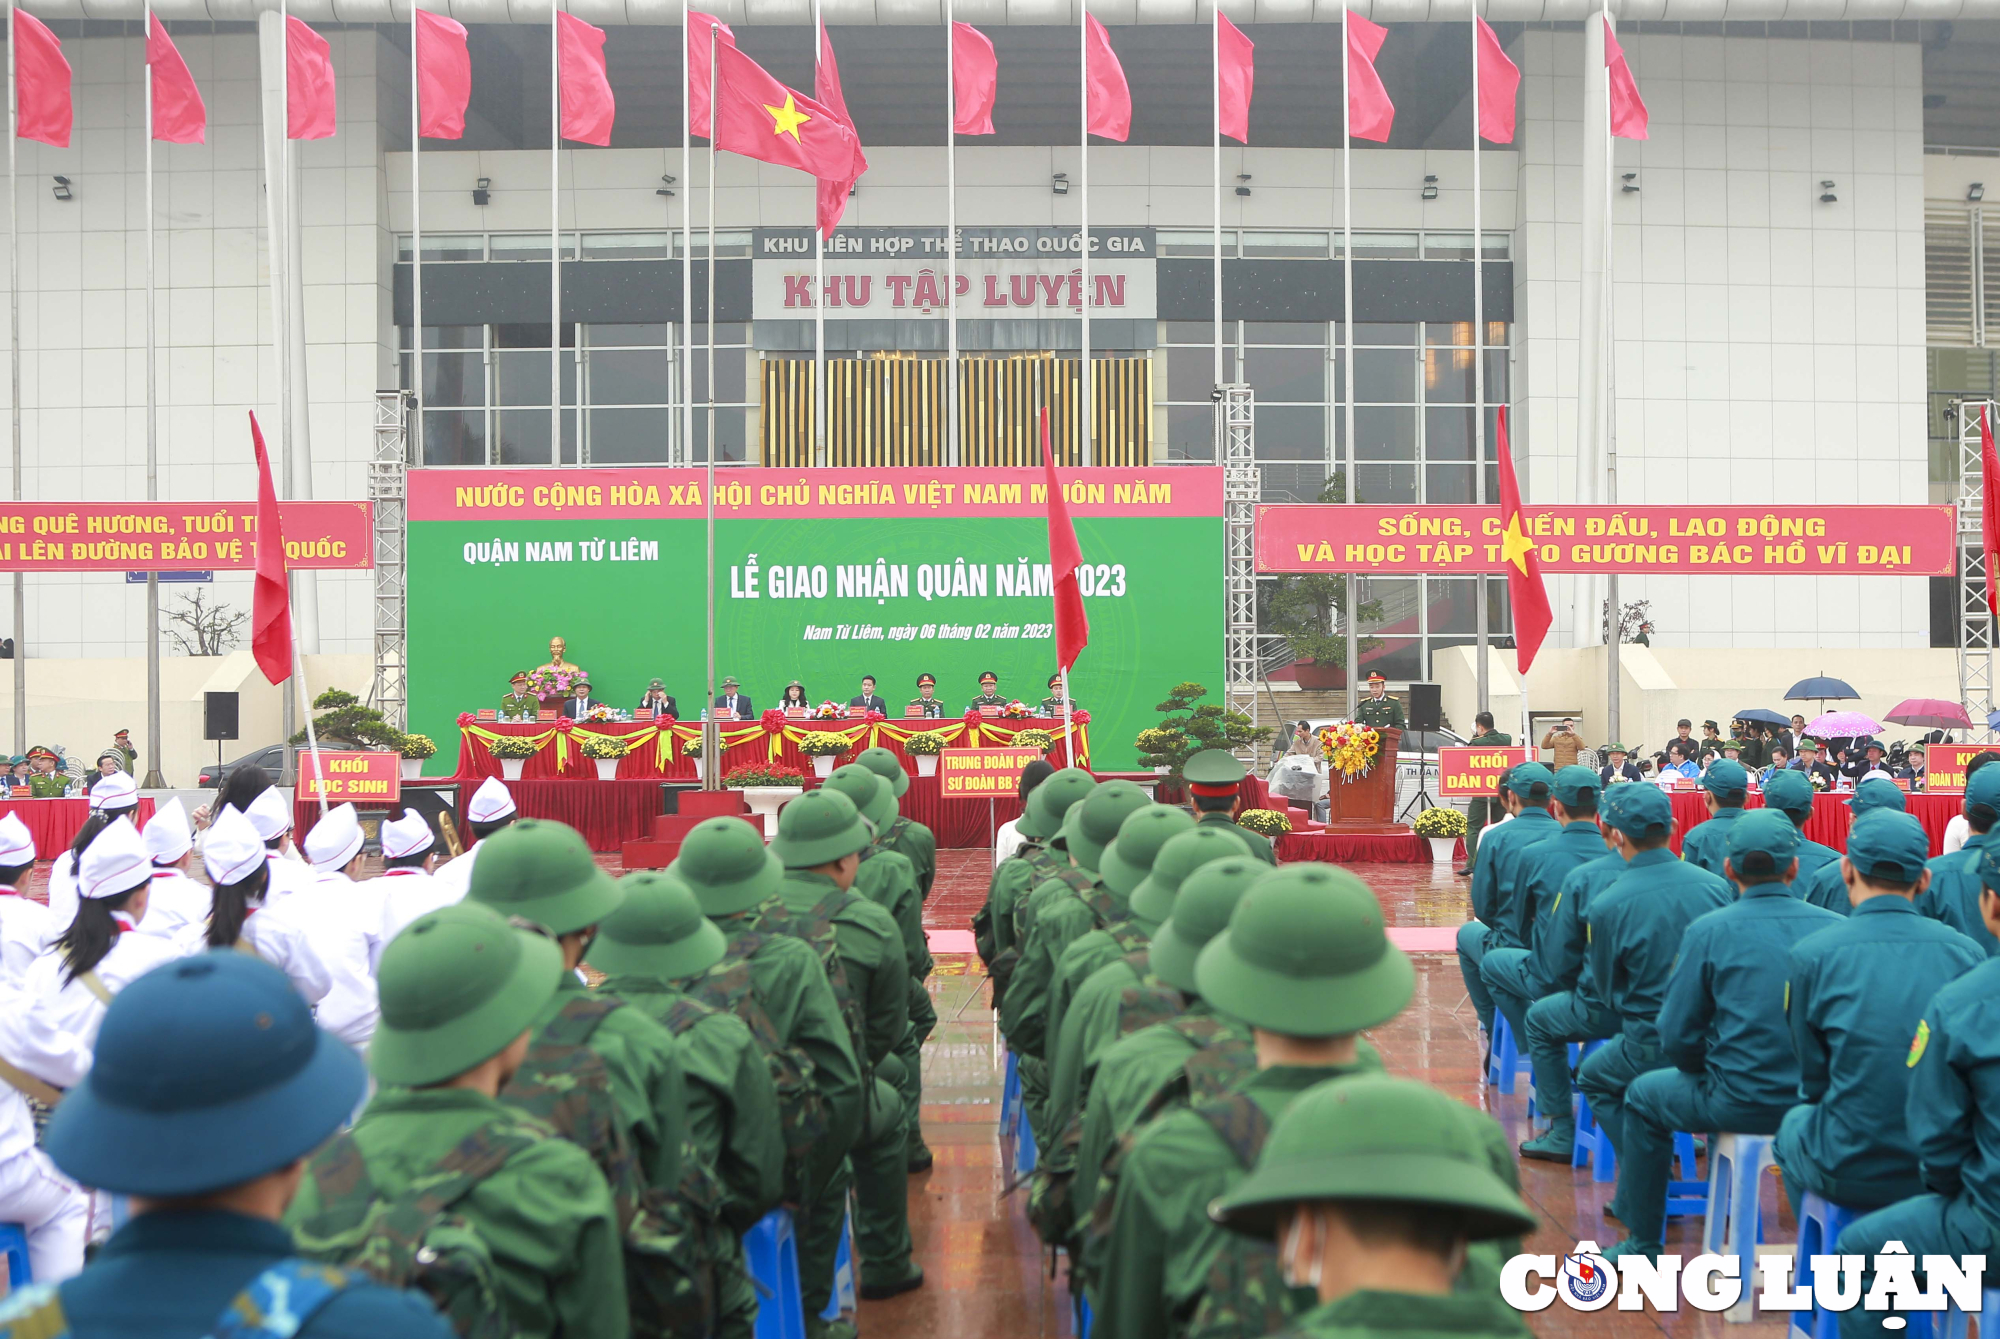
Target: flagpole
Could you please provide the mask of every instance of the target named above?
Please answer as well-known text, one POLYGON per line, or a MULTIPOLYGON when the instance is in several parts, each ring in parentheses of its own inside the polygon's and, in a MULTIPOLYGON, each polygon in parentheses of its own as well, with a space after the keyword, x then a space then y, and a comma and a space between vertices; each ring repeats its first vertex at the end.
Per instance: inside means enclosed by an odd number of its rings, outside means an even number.
POLYGON ((1080 20, 1080 79, 1082 95, 1082 133, 1080 139, 1080 221, 1079 225, 1080 301, 1080 352, 1081 384, 1079 400, 1080 425, 1078 463, 1084 467, 1093 464, 1091 436, 1091 375, 1088 207, 1089 180, 1088 163, 1090 105, 1089 100, 1089 36, 1087 0, 1078 0, 1080 20))
MULTIPOLYGON (((10 326, 12 497, 17 504, 23 497, 19 251, 19 224, 17 170, 18 119, 18 45, 15 32, 16 6, 9 0, 7 18, 8 51, 8 114, 10 326)), ((15 753, 26 754, 26 744, 27 712, 25 674, 25 574, 18 570, 13 575, 13 600, 15 643, 12 671, 15 753)))
POLYGON ((705 588, 707 704, 703 712, 704 790, 721 790, 720 730, 715 715, 716 606, 715 549, 715 316, 717 157, 713 107, 717 92, 718 36, 714 22, 710 26, 710 50, 707 219, 706 292, 707 352, 706 469, 705 490, 707 569, 705 588))
POLYGON ((559 223, 560 99, 559 59, 560 55, 559 0, 552 0, 551 9, 551 290, 551 464, 561 464, 561 400, 560 389, 561 325, 561 289, 559 223))
MULTIPOLYGON (((267 253, 270 273, 274 368, 277 396, 277 431, 280 459, 279 480, 285 497, 293 496, 294 466, 291 448, 291 370, 288 310, 290 306, 287 277, 291 256, 288 240, 290 234, 289 19, 288 0, 279 0, 273 57, 276 73, 275 109, 267 97, 267 146, 275 126, 276 153, 266 152, 267 253)), ((281 730, 285 743, 284 761, 279 778, 281 784, 296 783, 296 754, 290 742, 297 724, 298 702, 281 688, 281 730)), ((288 616, 293 592, 290 569, 285 574, 288 616)), ((299 670, 295 636, 295 675, 299 670)))
MULTIPOLYGON (((1485 327, 1483 307, 1483 269, 1480 76, 1481 34, 1477 0, 1472 1, 1472 105, 1473 109, 1472 174, 1473 308, 1474 312, 1473 351, 1475 390, 1475 503, 1483 507, 1486 502, 1486 467, 1487 447, 1484 361, 1485 327)), ((1488 579, 1483 571, 1475 577, 1476 689, 1477 710, 1490 711, 1488 579)))
MULTIPOLYGON (((1604 504, 1616 504, 1615 325, 1612 224, 1615 169, 1615 140, 1611 132, 1610 81, 1607 68, 1605 83, 1605 152, 1603 264, 1604 393, 1600 412, 1604 427, 1604 504)), ((1620 736, 1622 621, 1619 608, 1619 578, 1615 569, 1606 573, 1607 723, 1611 741, 1620 736)))
POLYGON ((419 34, 416 2, 411 0, 411 73, 412 85, 411 122, 413 306, 413 358, 411 379, 413 416, 416 428, 416 459, 422 461, 423 435, 423 309, 420 151, 421 132, 420 107, 421 96, 418 53, 419 34))
MULTIPOLYGON (((681 179, 683 186, 681 237, 682 267, 681 300, 682 434, 678 457, 680 463, 690 465, 693 428, 692 388, 692 233, 690 204, 694 184, 691 173, 692 105, 692 72, 689 37, 691 19, 689 0, 682 0, 681 9, 683 37, 684 91, 681 179)), ((712 105, 713 90, 711 84, 710 95, 712 105)))
MULTIPOLYGON (((814 290, 813 307, 814 321, 813 444, 816 453, 825 449, 825 306, 824 237, 815 217, 812 233, 814 241, 814 290)), ((823 26, 820 0, 813 0, 812 6, 815 41, 814 63, 815 72, 814 93, 820 94, 819 72, 828 42, 823 26)), ((815 458, 811 464, 832 463, 815 458)), ((715 259, 711 253, 711 271, 715 259)), ((820 184, 816 179, 816 195, 820 184)))
MULTIPOLYGON (((158 482, 156 306, 156 245, 155 241, 153 69, 150 60, 151 5, 149 0, 143 7, 142 42, 144 97, 144 132, 146 288, 146 407, 147 501, 158 501, 158 482)), ((162 739, 161 678, 159 642, 159 573, 148 571, 146 580, 148 769, 142 784, 147 789, 165 788, 160 766, 162 739)))
POLYGON ((945 0, 945 32, 947 39, 946 141, 947 193, 947 218, 945 244, 947 271, 946 313, 947 341, 945 452, 946 465, 956 467, 962 463, 958 408, 959 390, 959 361, 956 307, 957 246, 955 154, 956 150, 955 61, 956 41, 954 0, 945 0))
MULTIPOLYGON (((1220 118, 1220 37, 1221 10, 1218 1, 1211 23, 1212 87, 1214 113, 1212 181, 1213 189, 1212 273, 1214 338, 1213 379, 1218 390, 1224 382, 1223 307, 1222 293, 1223 277, 1222 248, 1222 168, 1220 118)), ((1218 461, 1221 457, 1222 443, 1218 435, 1218 461)))
MULTIPOLYGON (((1344 499, 1349 505, 1357 502, 1355 460, 1354 282, 1352 248, 1351 83, 1352 69, 1348 9, 1343 8, 1341 22, 1343 57, 1342 149, 1343 359, 1346 385, 1342 403, 1345 445, 1345 476, 1344 499)), ((1358 712, 1358 582, 1351 571, 1345 575, 1345 674, 1347 686, 1347 715, 1351 720, 1358 712)))

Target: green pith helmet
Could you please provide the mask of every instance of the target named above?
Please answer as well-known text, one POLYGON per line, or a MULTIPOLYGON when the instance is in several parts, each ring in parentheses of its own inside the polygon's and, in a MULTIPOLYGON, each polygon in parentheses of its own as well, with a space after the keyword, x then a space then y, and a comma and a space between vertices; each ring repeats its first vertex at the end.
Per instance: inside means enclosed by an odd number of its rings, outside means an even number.
POLYGON ((1090 773, 1078 768, 1064 768, 1053 773, 1031 792, 1024 806, 1023 814, 1017 822, 1017 830, 1022 836, 1046 842, 1058 832, 1070 807, 1080 801, 1094 789, 1097 783, 1090 773))
POLYGON ((1130 895, 1130 906, 1133 914, 1157 924, 1170 918, 1179 888, 1188 875, 1208 863, 1250 853, 1232 827, 1209 824, 1197 826, 1170 839, 1159 850, 1146 877, 1130 895))
POLYGON ((879 835, 896 815, 897 807, 892 787, 870 769, 858 763, 851 763, 835 769, 828 777, 823 788, 845 795, 879 835))
POLYGON ((807 869, 837 861, 866 849, 873 839, 859 812, 846 795, 824 788, 806 793, 786 804, 780 815, 778 833, 769 847, 788 870, 807 869))
POLYGON ((486 839, 473 870, 466 899, 488 906, 503 917, 518 916, 562 936, 600 922, 621 903, 623 895, 614 879, 597 865, 582 836, 566 824, 546 819, 521 819, 486 839))
POLYGON ((1153 804, 1129 814, 1120 827, 1118 837, 1103 853, 1098 871, 1106 887, 1119 896, 1129 898, 1147 876, 1160 849, 1171 839, 1195 828, 1195 820, 1186 811, 1174 806, 1153 804))
POLYGON ((370 1047, 369 1068, 382 1085, 428 1086, 462 1074, 500 1053, 526 1031, 557 990, 563 967, 561 952, 551 939, 513 927, 490 907, 469 900, 425 914, 397 935, 384 949, 377 972, 380 1019, 370 1047))
POLYGON ((1368 886, 1347 870, 1322 863, 1285 865, 1257 882, 1240 900, 1227 931, 1211 940, 1197 959, 1196 976, 1200 995, 1218 1010, 1271 1032, 1312 1037, 1354 1033, 1392 1018, 1408 1003, 1414 988, 1414 968, 1406 955, 1388 941, 1379 903, 1368 886))
POLYGON ((740 817, 716 817, 699 822, 683 839, 679 855, 667 870, 692 890, 706 916, 715 917, 747 911, 775 894, 783 878, 784 866, 768 849, 758 829, 740 817))
POLYGON ((664 871, 644 870, 626 876, 619 882, 626 895, 624 903, 601 923, 599 933, 585 957, 585 964, 609 976, 632 975, 674 981, 699 974, 723 959, 728 939, 706 916, 693 892, 683 882, 664 871))
POLYGON ((1202 865, 1183 880, 1173 901, 1172 916, 1153 934, 1148 949, 1149 971, 1163 982, 1187 994, 1198 994, 1194 966, 1201 950, 1213 938, 1224 931, 1235 908, 1245 891, 1259 878, 1271 872, 1271 866, 1246 855, 1234 856, 1202 865))
POLYGON ((1145 791, 1134 783, 1122 780, 1113 780, 1099 784, 1081 801, 1071 806, 1065 817, 1062 834, 1066 848, 1076 864, 1094 873, 1098 872, 1104 851, 1116 837, 1125 818, 1152 803, 1145 791))
POLYGON ((891 750, 881 747, 872 747, 861 752, 856 759, 856 763, 869 769, 890 784, 892 798, 899 799, 908 791, 910 779, 897 756, 891 750))

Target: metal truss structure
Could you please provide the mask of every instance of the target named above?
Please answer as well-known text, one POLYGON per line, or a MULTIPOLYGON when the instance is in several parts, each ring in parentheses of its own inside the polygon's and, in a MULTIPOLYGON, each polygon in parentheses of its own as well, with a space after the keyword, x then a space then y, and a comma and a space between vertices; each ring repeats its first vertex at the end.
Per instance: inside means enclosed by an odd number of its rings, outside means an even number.
MULTIPOLYGON (((1255 463, 1253 393, 1248 384, 1221 385, 1217 405, 1217 436, 1224 472, 1225 536, 1225 641, 1226 679, 1223 705, 1227 710, 1241 712, 1258 722, 1258 685, 1262 677, 1257 626, 1255 534, 1256 507, 1261 494, 1260 475, 1255 463)), ((1247 764, 1255 765, 1255 747, 1239 752, 1247 764)))
POLYGON ((409 395, 403 390, 377 392, 373 433, 374 451, 369 464, 368 493, 372 505, 374 660, 370 700, 389 724, 400 730, 408 729, 407 594, 407 473, 409 454, 409 395))

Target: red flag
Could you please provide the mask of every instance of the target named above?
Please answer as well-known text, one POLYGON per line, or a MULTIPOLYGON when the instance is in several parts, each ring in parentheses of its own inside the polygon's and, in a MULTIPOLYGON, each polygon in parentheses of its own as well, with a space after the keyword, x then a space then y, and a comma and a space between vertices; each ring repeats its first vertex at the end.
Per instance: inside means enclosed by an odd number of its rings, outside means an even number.
POLYGON ((710 14, 690 10, 687 14, 687 74, 689 121, 692 135, 711 137, 710 119, 711 115, 711 30, 715 42, 724 47, 734 47, 733 32, 727 24, 710 14))
POLYGON ((1052 573, 1058 668, 1067 672, 1088 643, 1089 628, 1076 571, 1082 561, 1074 529, 1058 482, 1051 444, 1048 409, 1040 409, 1040 432, 1047 493, 1049 544, 1052 573))
POLYGON ((263 435, 253 410, 249 416, 258 476, 257 538, 252 624, 253 657, 269 682, 279 684, 292 675, 292 635, 286 562, 279 508, 263 435))
POLYGON ((1982 530, 1989 611, 2000 618, 2000 454, 1996 454, 1995 440, 1987 407, 1982 406, 1980 421, 1982 472, 1982 530))
POLYGON ((16 34, 19 50, 15 53, 18 115, 17 136, 64 148, 69 146, 73 120, 70 66, 62 53, 59 40, 45 24, 24 11, 15 8, 16 34))
POLYGON ((1122 142, 1129 138, 1132 107, 1130 92, 1122 66, 1109 42, 1107 30, 1095 17, 1085 14, 1087 113, 1087 129, 1089 133, 1122 142))
POLYGON ((452 18, 420 9, 416 11, 416 64, 419 95, 419 136, 455 140, 463 137, 471 87, 471 74, 466 27, 452 18))
POLYGON ((1506 568, 1519 671, 1526 674, 1552 623, 1552 613, 1541 571, 1537 546, 1525 531, 1507 431, 1507 408, 1498 407, 1496 439, 1501 518, 1501 555, 1506 568))
POLYGON ((1350 133, 1353 137, 1380 142, 1389 140, 1395 110, 1373 62, 1387 36, 1387 29, 1351 11, 1344 11, 1346 25, 1346 69, 1350 133))
POLYGON ((1484 20, 1475 16, 1477 74, 1479 79, 1478 134, 1495 143, 1511 143, 1515 136, 1517 96, 1520 77, 1518 68, 1506 54, 1496 34, 1484 20))
POLYGON ((1216 104, 1217 124, 1220 134, 1248 144, 1248 122, 1254 83, 1254 44, 1218 10, 1215 15, 1216 31, 1216 104))
POLYGON ((954 21, 952 36, 954 131, 959 134, 988 135, 995 133, 991 117, 997 94, 997 59, 990 39, 970 24, 954 21))
POLYGON ((153 139, 179 143, 205 143, 206 112, 202 97, 185 63, 157 15, 151 14, 146 49, 146 60, 151 70, 152 83, 153 139))
POLYGON ((855 144, 852 164, 844 180, 821 178, 817 181, 816 203, 816 222, 823 236, 831 236, 843 214, 854 184, 867 169, 868 164, 846 104, 830 36, 821 24, 819 54, 815 74, 815 92, 817 99, 831 110, 854 137, 855 144))
POLYGON ((287 16, 287 65, 288 137, 292 139, 317 139, 333 137, 336 126, 336 82, 328 42, 298 18, 287 16))
POLYGON ((561 136, 566 139, 601 146, 609 146, 615 114, 615 100, 608 80, 603 50, 606 32, 565 11, 558 11, 557 24, 560 41, 559 78, 561 97, 561 136))
POLYGON ((831 180, 845 180, 853 166, 856 138, 832 109, 783 85, 748 56, 728 45, 718 49, 717 78, 713 101, 714 142, 717 148, 831 180))
POLYGON ((1648 113, 1622 49, 1608 20, 1603 18, 1605 33, 1605 54, 1609 92, 1611 134, 1618 137, 1640 140, 1648 139, 1648 113))

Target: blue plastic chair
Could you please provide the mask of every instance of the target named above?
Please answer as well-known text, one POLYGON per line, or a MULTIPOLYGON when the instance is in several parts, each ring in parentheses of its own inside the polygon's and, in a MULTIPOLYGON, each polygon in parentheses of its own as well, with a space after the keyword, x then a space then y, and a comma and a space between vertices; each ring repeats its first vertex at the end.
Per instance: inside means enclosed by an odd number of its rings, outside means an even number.
MULTIPOLYGON (((1742 1279, 1756 1278, 1756 1245, 1761 1239, 1760 1191, 1763 1169, 1774 1166, 1773 1136, 1711 1132, 1708 1154, 1710 1163, 1703 1248, 1706 1253, 1735 1255, 1739 1258, 1742 1279)), ((1755 1313, 1755 1291, 1746 1287, 1743 1299, 1724 1313, 1728 1321, 1748 1321, 1755 1313)))
POLYGON ((1077 1339, 1088 1339, 1091 1332, 1093 1319, 1092 1310, 1086 1296, 1078 1296, 1076 1304, 1077 1321, 1076 1326, 1077 1339))
POLYGON ((821 1313, 821 1319, 828 1321, 838 1320, 844 1314, 853 1315, 858 1308, 857 1281, 854 1262, 852 1217, 850 1210, 844 1219, 836 1255, 833 1284, 828 1304, 821 1313))
POLYGON ((999 1125, 1002 1136, 1011 1134, 1020 1108, 1022 1092, 1016 1053, 1007 1051, 999 1125))
MULTIPOLYGON (((1793 1279, 1794 1287, 1811 1290, 1814 1274, 1811 1261, 1813 1256, 1833 1254, 1841 1231, 1860 1216, 1858 1212, 1829 1202, 1815 1192, 1807 1191, 1802 1198, 1799 1211, 1798 1236, 1793 1279)), ((1791 1312, 1788 1334, 1805 1339, 1837 1339, 1838 1314, 1821 1310, 1816 1304, 1810 1312, 1791 1312)))
POLYGON ((1692 1134, 1677 1131, 1674 1136, 1674 1152, 1680 1175, 1679 1179, 1669 1181, 1666 1205, 1667 1217, 1688 1216, 1706 1213, 1710 1202, 1710 1183, 1697 1178, 1696 1153, 1692 1134))
POLYGON ((1496 1010, 1487 1075, 1487 1083, 1503 1094, 1512 1095, 1516 1090, 1516 1078, 1520 1073, 1533 1071, 1526 1056, 1520 1053, 1505 1016, 1496 1010))
POLYGON ((757 1339, 804 1339, 805 1329, 794 1225, 788 1212, 780 1208, 764 1216, 742 1237, 748 1271, 756 1287, 759 1302, 755 1333, 757 1339))
POLYGON ((17 1223, 0 1223, 0 1256, 4 1256, 6 1267, 5 1275, 8 1294, 32 1283, 32 1277, 25 1226, 17 1223))
POLYGON ((1035 1170, 1038 1160, 1038 1149, 1029 1118, 1024 1106, 1018 1111, 1015 1126, 1015 1173, 1017 1178, 1025 1177, 1035 1170))

